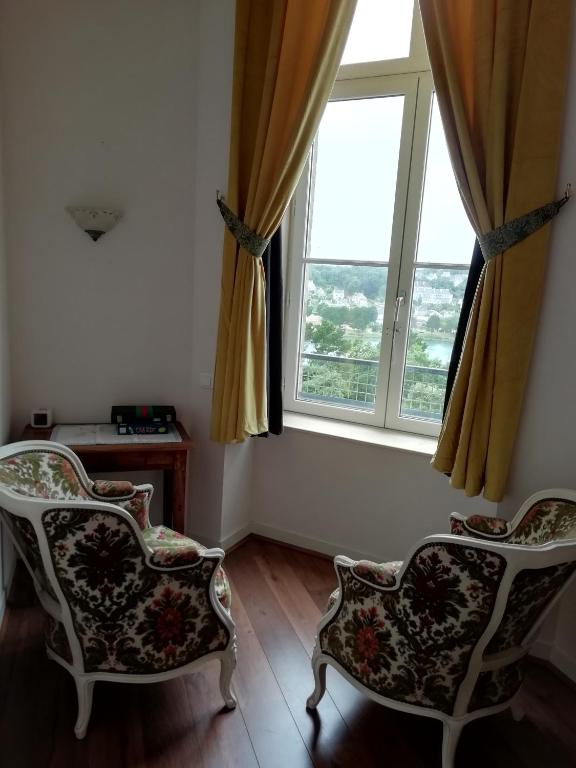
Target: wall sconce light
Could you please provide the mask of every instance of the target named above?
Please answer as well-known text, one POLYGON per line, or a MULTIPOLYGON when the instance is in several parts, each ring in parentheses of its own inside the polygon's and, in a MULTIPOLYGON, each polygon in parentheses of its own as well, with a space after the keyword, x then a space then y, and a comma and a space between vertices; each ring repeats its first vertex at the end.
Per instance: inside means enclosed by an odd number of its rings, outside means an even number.
POLYGON ((97 241, 102 235, 112 230, 122 216, 122 211, 100 208, 71 206, 66 208, 67 211, 77 224, 93 241, 97 241))

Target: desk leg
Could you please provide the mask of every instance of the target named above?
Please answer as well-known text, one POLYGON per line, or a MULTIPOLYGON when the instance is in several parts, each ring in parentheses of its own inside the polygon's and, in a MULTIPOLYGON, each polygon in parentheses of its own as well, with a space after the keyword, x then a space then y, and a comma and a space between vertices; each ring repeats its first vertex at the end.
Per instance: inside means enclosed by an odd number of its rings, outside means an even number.
POLYGON ((174 460, 173 468, 169 470, 165 470, 164 479, 164 497, 163 524, 179 532, 184 533, 185 529, 186 487, 186 475, 187 465, 186 456, 178 454, 174 460))

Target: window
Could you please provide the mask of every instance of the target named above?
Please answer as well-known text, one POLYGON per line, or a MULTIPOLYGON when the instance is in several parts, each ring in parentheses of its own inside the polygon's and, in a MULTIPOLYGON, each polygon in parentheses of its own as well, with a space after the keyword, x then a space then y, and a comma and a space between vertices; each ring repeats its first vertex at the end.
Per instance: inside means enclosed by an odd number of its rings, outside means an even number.
POLYGON ((461 203, 449 159, 428 64, 419 15, 412 0, 359 0, 338 77, 292 205, 290 228, 290 264, 285 401, 287 409, 395 429, 433 435, 439 432, 449 362, 474 243, 474 234, 461 203))

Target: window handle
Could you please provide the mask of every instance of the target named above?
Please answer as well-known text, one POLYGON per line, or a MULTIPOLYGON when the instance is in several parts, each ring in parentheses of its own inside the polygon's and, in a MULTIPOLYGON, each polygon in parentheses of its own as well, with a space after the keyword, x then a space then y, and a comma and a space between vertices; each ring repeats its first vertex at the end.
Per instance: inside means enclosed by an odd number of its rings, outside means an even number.
POLYGON ((394 341, 396 335, 399 331, 398 323, 399 319, 400 310, 404 303, 406 298, 406 291, 400 291, 395 300, 394 320, 391 328, 386 328, 384 333, 388 336, 392 336, 394 341))
POLYGON ((400 291, 395 300, 394 328, 395 333, 397 333, 399 329, 397 327, 399 319, 400 311, 405 302, 406 298, 406 291, 400 291))

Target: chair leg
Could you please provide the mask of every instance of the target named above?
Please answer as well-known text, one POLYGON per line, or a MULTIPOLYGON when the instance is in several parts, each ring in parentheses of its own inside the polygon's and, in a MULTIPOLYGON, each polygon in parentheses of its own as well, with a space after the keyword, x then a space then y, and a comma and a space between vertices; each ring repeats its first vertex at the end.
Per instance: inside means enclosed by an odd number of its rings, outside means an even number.
POLYGON ((454 768, 454 758, 464 723, 460 723, 457 721, 444 720, 444 731, 442 739, 442 768, 454 768))
POLYGON ((81 678, 75 677, 75 681, 78 700, 78 715, 74 730, 77 738, 82 739, 85 737, 88 724, 91 716, 94 681, 81 678))
POLYGON ((464 724, 457 721, 443 721, 443 737, 442 760, 442 768, 454 768, 454 760, 458 743, 464 724))
POLYGON ((511 703, 510 707, 512 716, 515 722, 519 722, 523 720, 525 716, 525 711, 522 705, 517 698, 511 703))
POLYGON ((233 642, 230 647, 221 658, 220 687, 221 694, 224 700, 226 708, 229 710, 235 709, 237 702, 231 690, 231 681, 236 665, 236 646, 233 642))
POLYGON ((321 661, 315 651, 312 658, 312 668, 314 676, 315 684, 314 690, 307 700, 306 707, 311 710, 316 709, 326 690, 326 662, 321 661))

